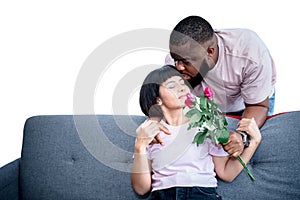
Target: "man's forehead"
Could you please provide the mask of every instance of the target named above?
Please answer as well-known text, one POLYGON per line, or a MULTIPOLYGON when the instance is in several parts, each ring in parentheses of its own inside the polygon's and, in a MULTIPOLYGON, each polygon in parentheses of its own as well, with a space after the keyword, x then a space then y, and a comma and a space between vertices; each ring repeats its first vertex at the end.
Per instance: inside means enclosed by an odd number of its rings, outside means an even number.
POLYGON ((190 60, 191 58, 202 57, 204 56, 206 51, 201 47, 202 48, 188 48, 188 46, 170 46, 170 53, 172 58, 179 60, 190 60))
POLYGON ((178 60, 188 60, 190 57, 186 55, 185 55, 182 53, 178 53, 170 52, 172 58, 178 60))
POLYGON ((189 55, 191 50, 189 44, 185 44, 178 46, 174 45, 170 45, 170 53, 173 58, 175 58, 186 59, 190 57, 189 55))

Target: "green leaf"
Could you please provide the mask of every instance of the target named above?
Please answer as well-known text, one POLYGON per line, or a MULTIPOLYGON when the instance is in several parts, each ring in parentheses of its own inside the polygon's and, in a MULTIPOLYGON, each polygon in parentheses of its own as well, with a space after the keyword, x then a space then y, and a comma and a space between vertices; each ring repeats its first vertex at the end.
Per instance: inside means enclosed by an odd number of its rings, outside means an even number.
POLYGON ((226 126, 227 128, 228 123, 225 117, 223 115, 223 120, 224 126, 226 126))
POLYGON ((200 108, 203 110, 207 110, 208 106, 208 99, 203 95, 202 94, 200 101, 200 108))
POLYGON ((220 143, 224 143, 228 142, 229 138, 229 132, 225 129, 221 129, 223 130, 217 130, 219 131, 219 135, 218 140, 220 143))
POLYGON ((201 113, 204 115, 211 117, 212 116, 210 112, 206 110, 205 110, 201 113))
POLYGON ((191 109, 184 115, 189 118, 197 112, 200 112, 196 109, 191 109))
POLYGON ((197 127, 202 127, 203 125, 203 121, 202 120, 197 123, 197 127))
POLYGON ((211 120, 207 120, 206 122, 207 126, 211 127, 212 125, 212 121, 211 120))
POLYGON ((210 102, 209 100, 207 105, 209 110, 211 110, 212 106, 211 101, 210 102))
POLYGON ((216 144, 219 143, 217 136, 217 130, 215 129, 216 130, 209 131, 209 136, 212 141, 212 142, 216 144))
POLYGON ((205 137, 206 137, 207 129, 206 129, 202 132, 198 132, 195 136, 193 142, 194 143, 198 144, 196 145, 199 146, 199 144, 203 144, 205 137))
POLYGON ((220 128, 221 130, 224 126, 224 122, 223 119, 218 117, 217 122, 219 130, 220 128))
POLYGON ((213 101, 212 103, 212 110, 217 111, 218 111, 218 108, 217 103, 216 105, 213 101))
POLYGON ((195 112, 190 118, 190 123, 196 123, 200 120, 202 116, 201 112, 197 111, 199 112, 195 112))

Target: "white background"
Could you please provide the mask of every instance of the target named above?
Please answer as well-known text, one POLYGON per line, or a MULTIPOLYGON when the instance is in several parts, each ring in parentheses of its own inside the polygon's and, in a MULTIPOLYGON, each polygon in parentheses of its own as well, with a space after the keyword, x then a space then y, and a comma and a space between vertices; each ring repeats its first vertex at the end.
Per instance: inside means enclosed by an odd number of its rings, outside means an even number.
MULTIPOLYGON (((277 1, 263 1, 259 0, 245 1, 238 0, 218 1, 175 1, 137 1, 60 1, 56 0, 48 1, 30 1, 1 1, 0 6, 0 89, 1 93, 0 110, 0 166, 20 157, 23 126, 26 119, 31 116, 38 115, 73 114, 73 92, 77 76, 84 62, 91 52, 104 42, 117 35, 127 31, 144 28, 158 28, 171 30, 179 20, 189 15, 199 15, 207 19, 214 28, 249 28, 257 32, 267 45, 276 63, 278 76, 275 113, 286 111, 299 110, 299 90, 300 80, 298 74, 299 62, 298 64, 300 42, 299 38, 300 32, 299 24, 300 12, 295 0, 277 1)), ((115 71, 107 77, 115 76, 114 83, 125 73, 128 66, 138 66, 154 63, 163 65, 165 53, 160 51, 140 51, 123 58, 118 61, 123 68, 119 72, 115 71)), ((95 112, 99 114, 111 113, 111 97, 105 95, 114 88, 108 83, 108 87, 103 87, 95 95, 95 99, 102 98, 102 103, 95 105, 95 112), (103 94, 100 98, 98 94, 103 94)), ((140 114, 137 98, 137 93, 135 92, 129 102, 128 114, 140 114)))

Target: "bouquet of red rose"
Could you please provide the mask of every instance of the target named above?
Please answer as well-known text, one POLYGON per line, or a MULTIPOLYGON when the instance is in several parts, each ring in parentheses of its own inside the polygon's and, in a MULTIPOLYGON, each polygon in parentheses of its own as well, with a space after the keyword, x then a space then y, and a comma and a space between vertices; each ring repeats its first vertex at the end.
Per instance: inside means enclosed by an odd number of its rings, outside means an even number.
MULTIPOLYGON (((213 98, 213 92, 210 87, 206 87, 204 91, 200 97, 197 97, 189 93, 185 102, 185 104, 191 109, 185 114, 190 120, 188 129, 195 127, 199 127, 199 132, 195 136, 193 142, 198 145, 203 143, 206 138, 210 138, 214 144, 222 143, 226 143, 229 138, 229 133, 227 129, 228 124, 226 119, 224 115, 221 115, 221 112, 218 107, 213 98)), ((246 171, 252 181, 256 181, 255 180, 249 169, 240 156, 236 157, 240 162, 246 171)))

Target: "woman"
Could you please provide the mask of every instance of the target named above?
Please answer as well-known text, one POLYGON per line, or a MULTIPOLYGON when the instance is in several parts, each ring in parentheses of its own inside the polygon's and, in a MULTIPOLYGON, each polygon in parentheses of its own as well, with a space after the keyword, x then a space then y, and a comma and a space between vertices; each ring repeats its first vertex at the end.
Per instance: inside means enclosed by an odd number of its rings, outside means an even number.
MULTIPOLYGON (((231 157, 220 147, 212 143, 210 139, 206 139, 204 143, 198 146, 192 143, 194 137, 199 129, 188 129, 189 120, 184 113, 186 94, 190 92, 190 88, 180 73, 174 70, 172 66, 164 66, 153 71, 146 77, 140 91, 140 105, 144 114, 149 117, 146 121, 137 128, 136 133, 136 140, 134 148, 134 158, 131 179, 133 188, 138 195, 145 195, 151 191, 153 199, 222 199, 216 192, 217 182, 216 175, 222 180, 230 182, 244 169, 237 159, 231 157), (162 137, 164 144, 151 143, 158 134, 162 137), (162 127, 168 128, 171 134, 161 134, 162 127), (154 120, 157 116, 161 121, 154 120)), ((247 132, 251 138, 251 142, 248 148, 247 147, 241 155, 246 164, 250 159, 261 141, 261 134, 254 120, 252 119, 241 119, 238 130, 247 132)))

